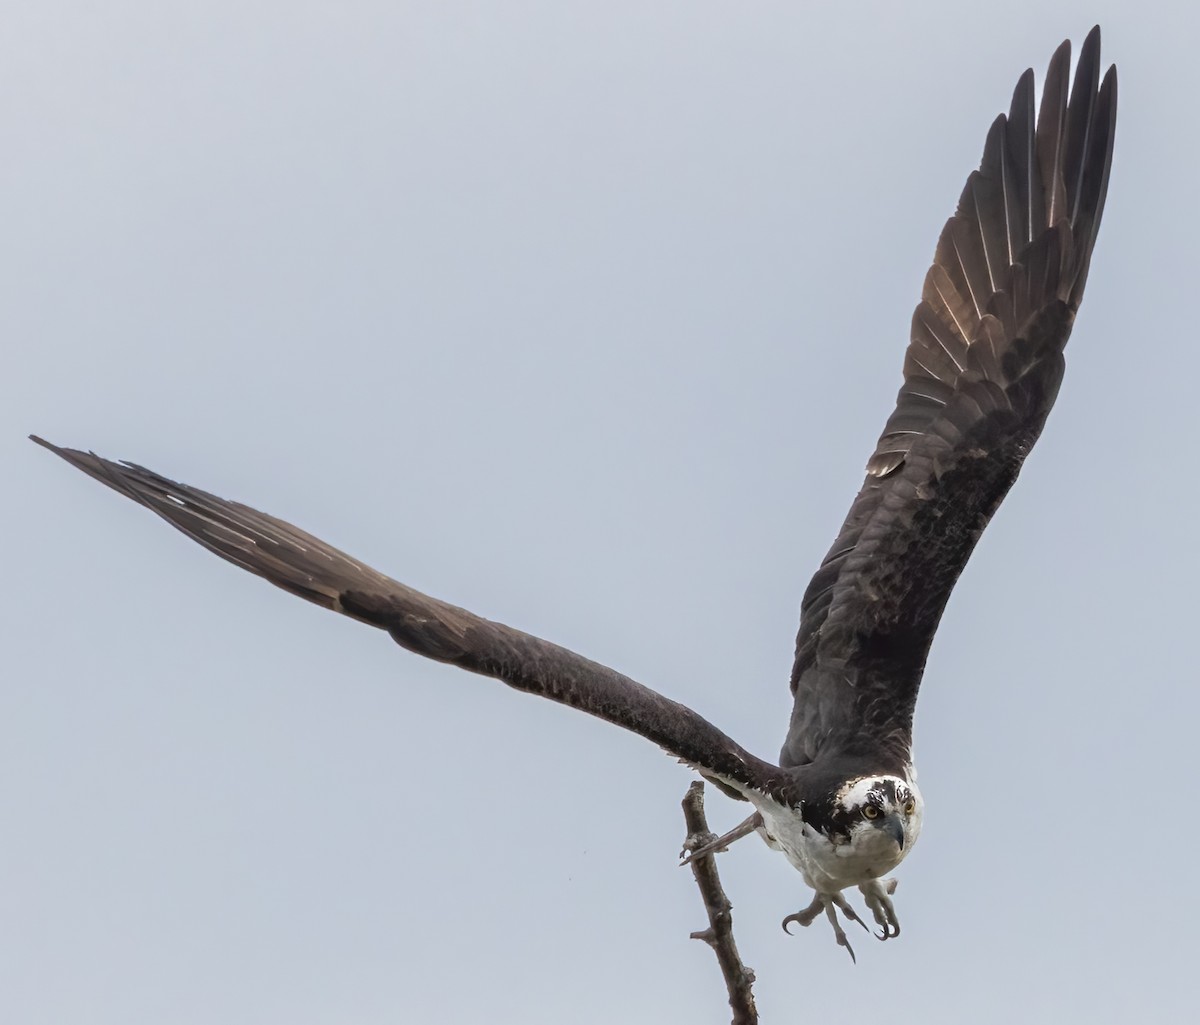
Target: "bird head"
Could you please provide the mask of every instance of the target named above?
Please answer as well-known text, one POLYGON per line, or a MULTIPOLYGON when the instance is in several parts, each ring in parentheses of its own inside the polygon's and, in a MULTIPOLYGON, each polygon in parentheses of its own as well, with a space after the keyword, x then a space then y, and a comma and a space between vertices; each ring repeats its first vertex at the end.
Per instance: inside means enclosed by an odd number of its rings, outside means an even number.
POLYGON ((890 870, 905 856, 918 837, 922 825, 923 801, 915 785, 900 777, 890 774, 851 778, 836 789, 828 800, 806 809, 804 818, 837 846, 849 848, 844 852, 888 863, 884 871, 890 870))

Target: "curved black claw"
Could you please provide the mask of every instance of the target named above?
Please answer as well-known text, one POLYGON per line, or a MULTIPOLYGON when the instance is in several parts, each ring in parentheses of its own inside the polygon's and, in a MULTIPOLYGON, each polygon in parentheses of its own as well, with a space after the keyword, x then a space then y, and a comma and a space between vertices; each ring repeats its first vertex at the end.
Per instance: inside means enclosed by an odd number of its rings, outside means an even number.
POLYGON ((866 931, 871 931, 868 925, 845 899, 841 894, 835 894, 830 898, 843 913, 849 921, 857 923, 866 931))
POLYGON ((899 928, 898 924, 892 923, 885 923, 880 931, 872 934, 881 941, 885 941, 888 939, 893 938, 899 935, 899 928))
POLYGON ((822 896, 817 895, 807 908, 787 916, 782 921, 781 926, 787 935, 792 935, 788 926, 794 922, 804 927, 809 926, 826 906, 822 896))
POLYGON ((834 930, 836 942, 847 950, 852 960, 856 965, 856 956, 852 947, 849 942, 847 937, 838 920, 836 912, 836 905, 834 900, 830 900, 825 906, 826 914, 834 930))
POLYGON ((846 949, 852 960, 856 964, 856 955, 839 921, 837 913, 840 909, 847 919, 860 925, 866 930, 870 931, 868 926, 839 893, 829 894, 817 893, 809 907, 785 917, 781 924, 784 931, 791 935, 789 924, 796 923, 807 928, 823 911, 831 924, 837 944, 846 949))
POLYGON ((860 889, 880 931, 873 934, 881 941, 896 937, 900 934, 900 928, 891 897, 896 887, 896 880, 874 880, 860 885, 860 889))

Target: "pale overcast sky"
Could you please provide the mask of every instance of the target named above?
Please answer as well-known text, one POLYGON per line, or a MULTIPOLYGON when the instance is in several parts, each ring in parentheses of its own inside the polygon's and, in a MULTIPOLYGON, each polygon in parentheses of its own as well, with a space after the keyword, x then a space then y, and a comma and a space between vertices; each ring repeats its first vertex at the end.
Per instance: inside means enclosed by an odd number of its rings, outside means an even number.
MULTIPOLYGON (((728 3, 188 2, 7 2, 0 44, 0 328, 4 341, 0 444, 6 480, 0 759, 0 1019, 32 1025, 723 1022, 728 1016, 714 958, 687 934, 705 922, 690 874, 676 866, 688 772, 637 736, 401 651, 383 635, 305 604, 229 566, 23 439, 28 432, 126 459, 285 517, 420 589, 574 648, 692 705, 756 753, 773 758, 788 723, 787 683, 801 592, 842 521, 896 393, 910 317, 936 238, 1020 72, 1100 21, 1122 91, 1112 189, 1062 392, 1043 439, 963 576, 935 644, 916 716, 917 759, 928 807, 922 840, 898 872, 899 940, 859 942, 856 968, 821 924, 789 938, 778 923, 811 898, 796 871, 754 839, 720 859, 765 1021, 1118 1022, 1193 1015, 1197 895, 1195 596, 1196 325, 1199 7, 1181 3, 728 3)), ((712 825, 728 828, 746 809, 710 794, 712 825)))

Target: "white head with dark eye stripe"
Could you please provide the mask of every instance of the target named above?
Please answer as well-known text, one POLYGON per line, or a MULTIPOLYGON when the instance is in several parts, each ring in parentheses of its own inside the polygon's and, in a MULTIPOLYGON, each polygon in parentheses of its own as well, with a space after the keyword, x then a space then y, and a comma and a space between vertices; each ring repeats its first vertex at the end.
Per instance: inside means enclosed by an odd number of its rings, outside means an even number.
POLYGON ((806 807, 803 813, 805 821, 832 844, 839 857, 861 857, 882 871, 889 871, 903 859, 917 839, 922 825, 923 802, 917 786, 893 774, 852 778, 837 788, 829 798, 806 807))
POLYGON ((837 792, 832 803, 831 824, 835 832, 844 836, 855 849, 862 847, 896 855, 897 861, 906 854, 918 837, 922 822, 923 802, 916 786, 897 776, 883 775, 848 780, 837 792))

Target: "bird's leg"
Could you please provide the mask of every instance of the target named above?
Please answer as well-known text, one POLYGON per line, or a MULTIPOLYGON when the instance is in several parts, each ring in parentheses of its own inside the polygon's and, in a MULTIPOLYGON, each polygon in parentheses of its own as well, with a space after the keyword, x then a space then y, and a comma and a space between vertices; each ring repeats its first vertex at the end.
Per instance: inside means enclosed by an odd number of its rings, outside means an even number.
POLYGON ((724 835, 714 838, 710 832, 706 836, 688 837, 681 852, 681 866, 686 865, 706 855, 725 851, 729 844, 754 832, 763 822, 762 815, 756 812, 724 835))
POLYGON ((859 924, 869 931, 867 925, 839 893, 829 894, 816 893, 809 907, 784 918, 782 924, 784 931, 791 933, 788 927, 793 921, 805 927, 809 925, 824 911, 833 927, 837 944, 846 948, 852 960, 856 962, 855 954, 837 917, 837 909, 841 910, 848 920, 859 924))
POLYGON ((894 879, 875 879, 862 884, 858 887, 882 932, 875 934, 881 941, 898 936, 901 932, 891 896, 895 891, 897 883, 894 879))

